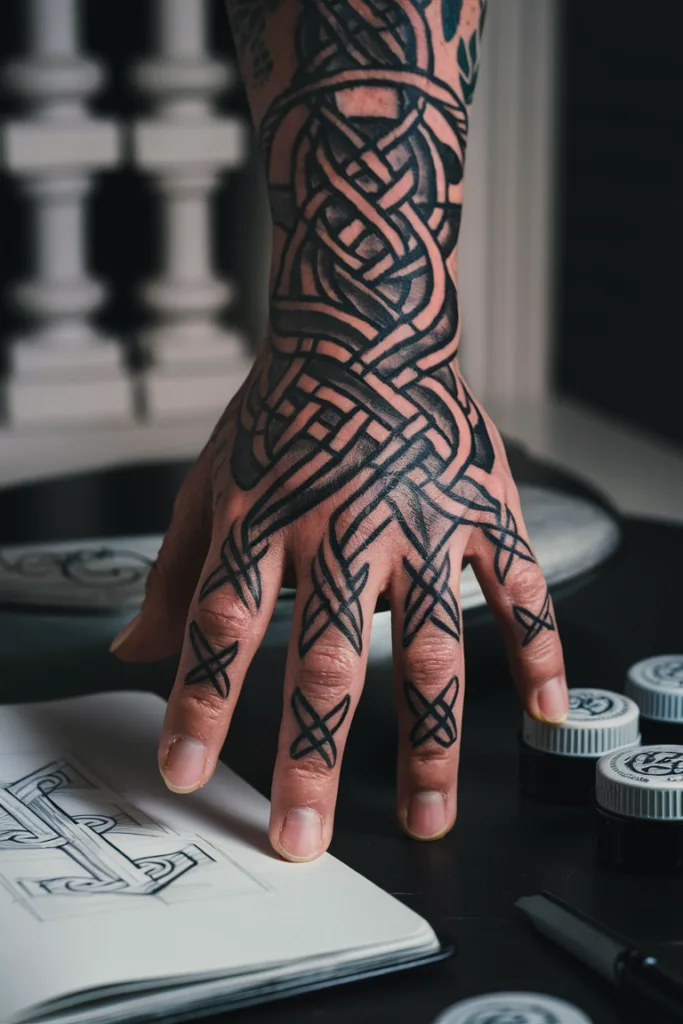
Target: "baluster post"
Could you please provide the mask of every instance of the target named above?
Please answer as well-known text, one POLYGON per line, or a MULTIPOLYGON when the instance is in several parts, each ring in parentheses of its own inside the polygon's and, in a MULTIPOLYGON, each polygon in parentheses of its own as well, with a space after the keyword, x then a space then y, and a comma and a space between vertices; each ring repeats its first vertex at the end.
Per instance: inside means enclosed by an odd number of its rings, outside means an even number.
POLYGON ((132 394, 120 344, 104 335, 91 319, 106 299, 106 287, 89 273, 86 234, 89 195, 95 176, 120 164, 121 134, 118 124, 94 116, 87 110, 87 102, 105 80, 102 65, 80 53, 80 0, 25 0, 21 7, 26 19, 27 50, 23 57, 7 66, 4 73, 5 85, 23 102, 24 115, 9 122, 3 130, 5 166, 18 180, 27 202, 32 250, 32 277, 14 286, 10 295, 28 323, 23 333, 11 340, 7 400, 10 423, 20 426, 53 422, 128 419, 132 414, 132 394))
POLYGON ((142 300, 153 317, 153 324, 142 333, 142 343, 151 364, 145 378, 149 417, 153 419, 173 414, 220 411, 241 384, 252 363, 243 336, 220 321, 234 296, 235 285, 215 275, 211 231, 212 199, 223 174, 244 164, 248 144, 245 126, 236 118, 217 114, 213 108, 214 98, 227 88, 234 74, 228 65, 211 57, 207 49, 207 0, 153 0, 155 54, 134 69, 134 81, 153 109, 134 126, 133 148, 136 165, 150 176, 160 204, 160 272, 142 287, 142 300))

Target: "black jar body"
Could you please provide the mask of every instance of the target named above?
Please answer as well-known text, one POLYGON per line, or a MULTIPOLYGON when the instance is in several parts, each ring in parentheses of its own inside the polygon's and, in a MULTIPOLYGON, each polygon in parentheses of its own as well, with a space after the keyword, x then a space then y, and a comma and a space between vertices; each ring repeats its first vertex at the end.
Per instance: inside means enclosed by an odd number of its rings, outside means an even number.
POLYGON ((658 720, 650 718, 646 718, 641 715, 640 719, 642 742, 649 745, 662 744, 668 744, 683 745, 683 722, 658 720))
POLYGON ((567 756, 538 750, 525 743, 521 733, 519 739, 519 783, 522 794, 537 800, 568 806, 584 805, 589 803, 595 780, 595 770, 598 758, 581 756, 567 756))
POLYGON ((683 874, 683 822, 643 820, 616 814, 603 808, 592 799, 595 821, 594 841, 597 862, 601 867, 631 873, 665 876, 683 874))
POLYGON ((656 744, 633 747, 604 756, 597 764, 594 800, 595 832, 595 849, 598 862, 603 867, 640 874, 661 875, 683 874, 683 745, 656 744))
POLYGON ((639 743, 639 712, 635 702, 621 694, 592 687, 570 689, 568 713, 564 721, 556 724, 531 718, 525 711, 519 739, 519 784, 523 794, 534 799, 565 805, 586 805, 594 786, 597 761, 607 752, 639 743))

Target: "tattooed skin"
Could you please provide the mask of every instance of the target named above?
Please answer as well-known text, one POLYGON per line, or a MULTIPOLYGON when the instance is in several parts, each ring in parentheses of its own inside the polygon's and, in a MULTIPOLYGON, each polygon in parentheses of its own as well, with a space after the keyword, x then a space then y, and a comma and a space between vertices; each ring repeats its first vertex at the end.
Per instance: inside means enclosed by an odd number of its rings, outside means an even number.
POLYGON ((337 749, 334 737, 345 721, 351 705, 350 695, 346 694, 340 702, 325 714, 320 714, 306 698, 299 687, 294 692, 291 702, 292 711, 300 731, 292 743, 290 749, 290 756, 296 761, 315 752, 321 757, 328 768, 333 768, 337 760, 337 749))
POLYGON ((196 664, 185 676, 185 685, 210 684, 221 698, 227 699, 230 692, 230 684, 227 669, 236 656, 238 644, 235 642, 220 650, 214 650, 195 620, 190 622, 188 633, 189 641, 194 653, 196 664))
POLYGON ((416 749, 431 740, 444 748, 449 748, 456 742, 458 735, 457 726, 453 710, 459 693, 460 685, 457 677, 453 677, 431 701, 410 681, 404 682, 404 692, 407 704, 415 720, 409 735, 411 746, 416 749))
POLYGON ((515 560, 534 561, 513 514, 491 485, 496 455, 485 419, 458 371, 459 314, 453 260, 460 222, 461 186, 468 121, 467 105, 453 83, 436 77, 432 30, 426 19, 432 0, 304 0, 297 33, 298 68, 288 89, 272 102, 261 124, 261 140, 267 164, 278 257, 271 294, 271 341, 241 393, 231 424, 233 442, 220 457, 229 458, 232 480, 247 496, 247 511, 231 525, 216 568, 202 581, 201 598, 228 584, 252 611, 261 605, 261 563, 271 538, 325 500, 342 492, 310 569, 312 592, 304 611, 298 646, 303 656, 327 630, 338 630, 358 654, 362 650, 363 620, 361 598, 369 575, 368 552, 377 539, 401 532, 410 546, 402 564, 408 581, 402 643, 408 647, 427 623, 459 640, 461 627, 449 553, 456 531, 463 526, 478 528, 492 546, 496 576, 502 584, 515 560))
POLYGON ((541 610, 537 613, 518 605, 513 605, 513 613, 516 620, 525 632, 522 642, 522 646, 527 646, 545 630, 553 633, 556 628, 552 613, 550 595, 547 590, 541 610))
POLYGON ((251 79, 254 86, 264 85, 273 71, 273 60, 264 39, 268 15, 274 11, 280 0, 228 0, 232 24, 236 45, 244 63, 251 61, 251 79))

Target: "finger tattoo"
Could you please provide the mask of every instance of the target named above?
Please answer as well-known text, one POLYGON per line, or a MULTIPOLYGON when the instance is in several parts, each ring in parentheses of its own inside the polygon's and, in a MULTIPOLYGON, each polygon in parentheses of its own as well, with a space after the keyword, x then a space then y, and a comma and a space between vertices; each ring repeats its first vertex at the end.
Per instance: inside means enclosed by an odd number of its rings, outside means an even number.
POLYGON ((191 620, 189 627, 188 635, 197 663, 185 676, 185 685, 195 685, 205 683, 209 683, 222 699, 227 699, 230 691, 230 682, 227 672, 228 667, 233 661, 238 651, 238 642, 233 643, 221 649, 214 649, 195 620, 191 620))
POLYGON ((551 611, 549 590, 546 594, 540 613, 536 614, 529 609, 517 605, 513 605, 513 613, 516 620, 526 631, 521 645, 526 647, 544 630, 554 632, 557 628, 551 611))
POLYGON ((294 760, 298 760, 310 754, 318 753, 329 768, 333 768, 337 760, 337 749, 334 738, 347 716, 351 703, 350 695, 346 694, 341 701, 325 714, 320 714, 307 699, 300 688, 296 688, 291 700, 291 707, 300 731, 290 746, 290 755, 294 760))
POLYGON ((431 701, 411 682, 406 680, 404 684, 404 695, 409 708, 415 719, 409 735, 411 745, 414 749, 421 746, 431 739, 444 748, 449 748, 456 742, 458 735, 457 724, 453 711, 460 689, 458 677, 453 677, 431 701))

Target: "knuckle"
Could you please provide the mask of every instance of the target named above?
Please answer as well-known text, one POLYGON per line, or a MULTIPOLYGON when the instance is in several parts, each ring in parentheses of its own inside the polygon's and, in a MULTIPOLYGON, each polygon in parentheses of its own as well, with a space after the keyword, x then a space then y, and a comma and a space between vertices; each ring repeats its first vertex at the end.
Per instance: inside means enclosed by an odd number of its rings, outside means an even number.
POLYGON ((297 674, 299 683, 303 690, 315 700, 316 696, 329 700, 347 693, 359 669, 359 659, 351 649, 344 646, 335 646, 316 644, 306 656, 301 664, 297 674))
POLYGON ((559 638, 556 632, 544 631, 523 649, 525 663, 529 666, 538 666, 547 671, 550 663, 561 662, 559 638))
POLYGON ((194 687, 183 687, 183 692, 179 707, 179 712, 181 719, 184 714, 191 714, 192 718, 199 717, 209 729, 225 717, 225 702, 208 688, 194 687))
POLYGON ((315 796, 324 792, 335 779, 340 767, 339 758, 333 768, 329 768, 321 758, 312 756, 300 761, 291 761, 283 771, 282 782, 287 789, 306 793, 308 797, 315 796))
POLYGON ((547 589, 546 581, 540 569, 536 563, 524 562, 514 567, 516 571, 512 574, 507 590, 509 596, 510 604, 520 606, 535 611, 543 604, 547 589))
POLYGON ((450 778, 454 773, 455 747, 444 748, 434 742, 430 742, 423 747, 412 751, 410 757, 410 763, 413 774, 420 775, 426 774, 431 776, 438 775, 450 778))
POLYGON ((235 599, 227 600, 213 603, 203 603, 197 613, 196 618, 201 628, 212 640, 224 644, 237 641, 246 641, 253 637, 255 626, 254 616, 242 603, 235 599))
POLYGON ((441 689, 447 680, 459 673, 460 667, 453 648, 450 644, 439 641, 435 641, 426 646, 406 666, 407 678, 428 696, 432 691, 441 689))
POLYGON ((211 722, 216 722, 220 720, 225 713, 225 701, 220 698, 217 693, 212 695, 208 689, 203 692, 201 689, 195 689, 194 693, 187 693, 184 698, 194 704, 193 707, 201 712, 203 720, 211 722))

